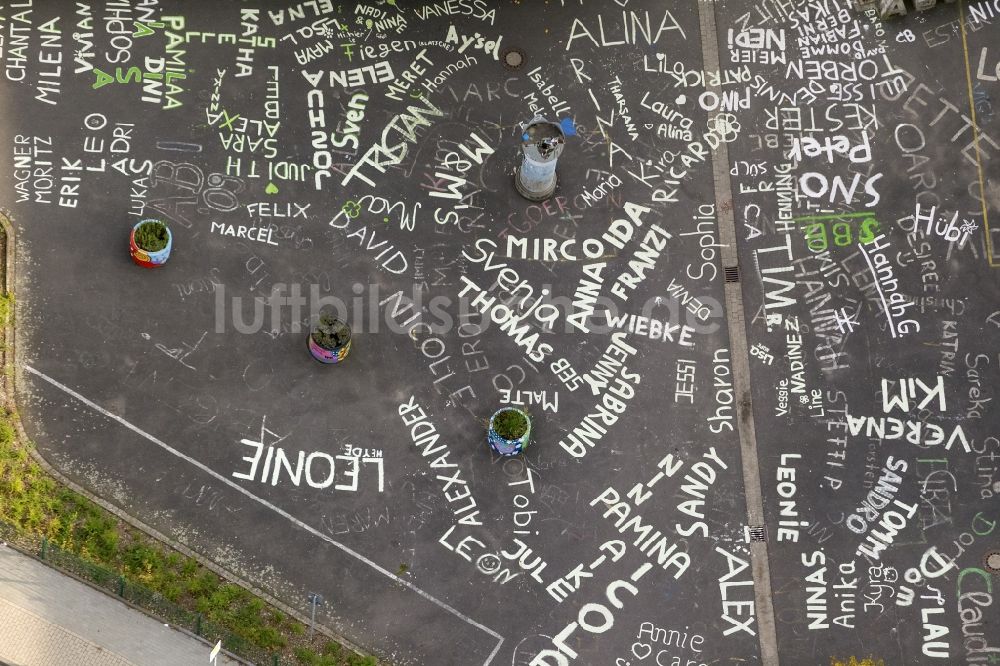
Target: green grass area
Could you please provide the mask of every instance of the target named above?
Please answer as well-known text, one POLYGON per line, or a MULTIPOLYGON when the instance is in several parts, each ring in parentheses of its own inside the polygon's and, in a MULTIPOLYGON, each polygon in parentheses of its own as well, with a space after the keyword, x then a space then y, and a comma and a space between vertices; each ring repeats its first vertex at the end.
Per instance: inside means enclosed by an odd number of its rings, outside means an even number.
MULTIPOLYGON (((280 663, 326 666, 374 666, 376 662, 372 657, 359 657, 351 651, 325 639, 307 640, 303 626, 293 618, 270 606, 239 585, 228 582, 196 561, 152 539, 88 499, 61 485, 46 473, 30 455, 30 444, 19 441, 14 423, 18 415, 7 408, 0 408, 0 520, 22 536, 40 538, 66 552, 122 575, 129 583, 137 583, 232 634, 238 643, 280 655, 280 663)), ((14 309, 10 297, 0 297, 0 322, 4 322, 14 309)))

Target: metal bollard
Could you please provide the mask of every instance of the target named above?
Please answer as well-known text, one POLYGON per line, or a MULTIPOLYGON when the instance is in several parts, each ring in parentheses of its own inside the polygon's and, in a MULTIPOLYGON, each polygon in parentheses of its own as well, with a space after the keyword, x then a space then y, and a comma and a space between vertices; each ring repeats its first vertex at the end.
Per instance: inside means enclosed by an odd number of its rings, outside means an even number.
POLYGON ((552 196, 556 188, 557 182, 556 168, 558 159, 565 145, 565 135, 560 125, 546 120, 542 117, 536 116, 526 126, 522 135, 521 147, 523 159, 515 174, 515 185, 518 192, 524 197, 532 201, 542 201, 552 196))

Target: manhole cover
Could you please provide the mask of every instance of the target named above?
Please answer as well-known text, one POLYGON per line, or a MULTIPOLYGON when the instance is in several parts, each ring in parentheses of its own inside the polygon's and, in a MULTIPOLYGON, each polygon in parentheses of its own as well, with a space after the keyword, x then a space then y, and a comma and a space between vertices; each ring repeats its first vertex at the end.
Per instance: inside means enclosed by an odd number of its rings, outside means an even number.
POLYGON ((524 52, 517 48, 513 48, 506 51, 503 56, 503 62, 506 68, 513 70, 518 69, 524 64, 524 52))
POLYGON ((994 573, 1000 573, 1000 551, 992 551, 985 556, 984 562, 987 569, 994 573))

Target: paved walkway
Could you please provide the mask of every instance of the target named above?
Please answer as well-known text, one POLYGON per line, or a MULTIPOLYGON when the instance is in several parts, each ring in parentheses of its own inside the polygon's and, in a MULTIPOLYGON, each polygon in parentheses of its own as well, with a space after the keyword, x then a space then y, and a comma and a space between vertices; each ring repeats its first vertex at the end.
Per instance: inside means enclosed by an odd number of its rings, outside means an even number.
MULTIPOLYGON (((19 666, 180 666, 208 664, 210 647, 135 610, 114 598, 89 587, 5 546, 0 546, 0 661, 19 666)), ((231 666, 239 663, 220 655, 217 664, 231 666)))

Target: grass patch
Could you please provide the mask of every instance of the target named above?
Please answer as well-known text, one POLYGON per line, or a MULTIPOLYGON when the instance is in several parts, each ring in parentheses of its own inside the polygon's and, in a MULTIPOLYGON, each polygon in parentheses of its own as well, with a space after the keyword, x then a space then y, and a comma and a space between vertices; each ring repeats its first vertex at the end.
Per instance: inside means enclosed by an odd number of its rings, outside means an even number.
MULTIPOLYGON (((360 658, 349 650, 322 637, 308 640, 302 625, 241 587, 225 580, 196 561, 152 539, 86 498, 58 484, 30 457, 29 445, 19 442, 15 425, 16 413, 0 406, 0 529, 6 527, 29 543, 43 538, 63 551, 122 576, 131 584, 138 584, 192 613, 200 613, 206 622, 210 622, 232 635, 226 647, 248 646, 251 650, 279 654, 281 664, 321 664, 325 666, 376 666, 372 657, 360 658)), ((12 313, 12 299, 0 297, 0 324, 12 313)))

